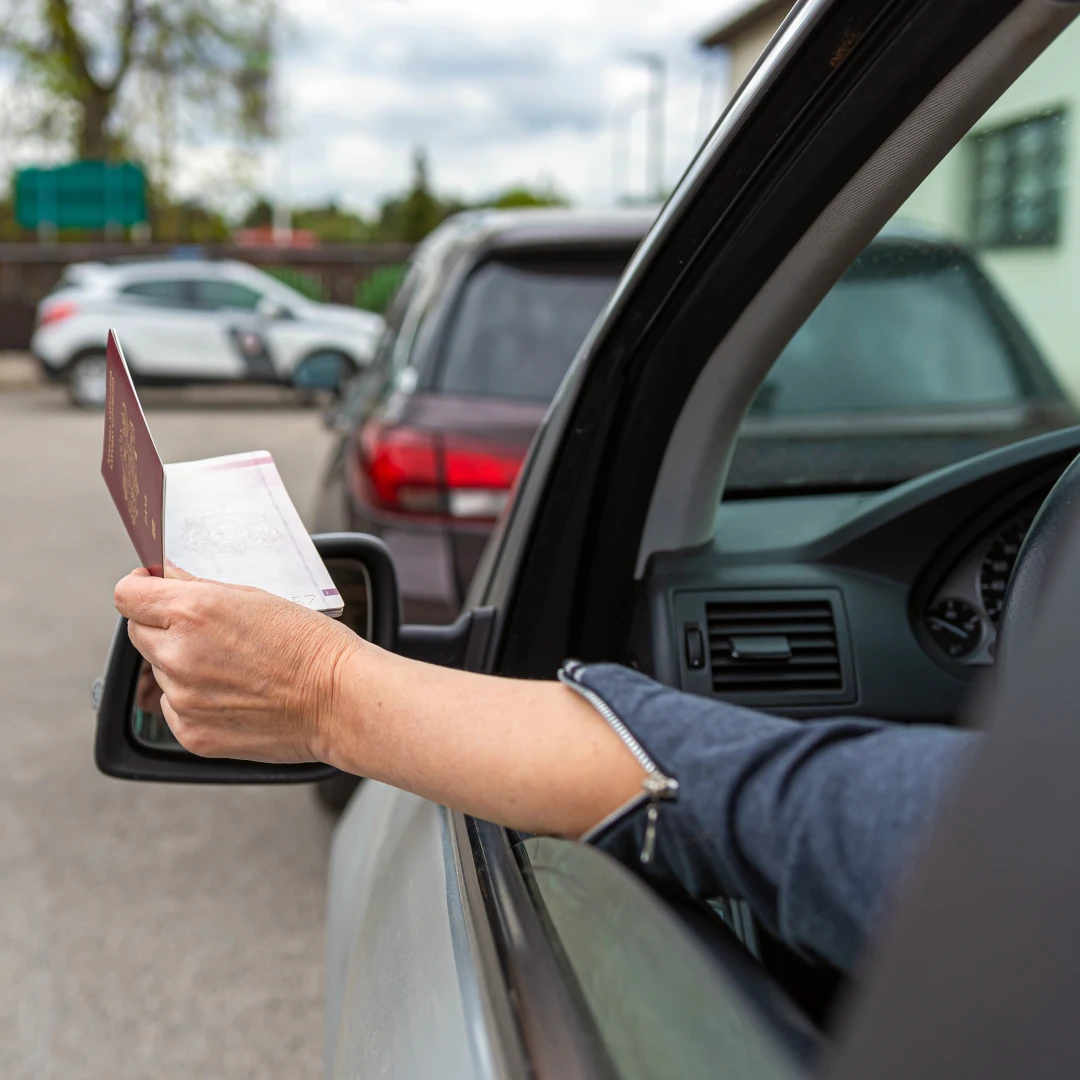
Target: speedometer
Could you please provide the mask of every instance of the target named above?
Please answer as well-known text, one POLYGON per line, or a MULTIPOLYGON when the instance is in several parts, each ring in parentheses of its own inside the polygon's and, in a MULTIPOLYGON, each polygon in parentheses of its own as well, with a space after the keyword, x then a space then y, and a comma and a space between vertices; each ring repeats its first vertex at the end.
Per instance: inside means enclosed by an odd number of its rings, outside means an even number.
POLYGON ((1006 590, 1020 549, 1034 517, 1035 511, 1030 509, 1014 517, 995 537, 988 547, 981 566, 979 580, 980 595, 986 612, 995 626, 999 623, 1004 604, 1006 590))

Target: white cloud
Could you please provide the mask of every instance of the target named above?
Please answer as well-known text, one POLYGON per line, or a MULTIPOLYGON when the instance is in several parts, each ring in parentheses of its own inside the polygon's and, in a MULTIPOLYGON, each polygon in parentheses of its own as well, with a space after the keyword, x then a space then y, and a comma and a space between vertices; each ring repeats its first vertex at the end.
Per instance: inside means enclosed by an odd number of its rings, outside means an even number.
POLYGON ((367 210, 408 181, 412 147, 426 147, 436 188, 466 198, 478 197, 516 182, 550 182, 580 203, 601 204, 623 194, 641 195, 645 187, 645 100, 649 76, 633 54, 651 50, 664 56, 668 73, 665 170, 668 184, 674 183, 719 109, 718 75, 723 61, 696 50, 696 37, 719 17, 732 0, 626 0, 615 10, 609 0, 549 0, 540 8, 481 0, 368 0, 346 4, 330 0, 291 0, 287 9, 294 31, 284 50, 276 77, 285 135, 278 147, 266 155, 266 186, 291 201, 310 201, 332 196, 367 210), (705 109, 700 108, 702 79, 706 82, 705 109))

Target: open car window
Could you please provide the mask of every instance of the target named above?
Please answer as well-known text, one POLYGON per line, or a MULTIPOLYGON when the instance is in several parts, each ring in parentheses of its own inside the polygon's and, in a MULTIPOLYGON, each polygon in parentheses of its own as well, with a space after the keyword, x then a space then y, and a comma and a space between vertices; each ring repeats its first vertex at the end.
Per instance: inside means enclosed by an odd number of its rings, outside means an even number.
POLYGON ((1075 295, 1080 284, 1080 231, 1072 226, 1080 163, 1075 151, 1080 120, 1080 27, 1074 24, 1006 91, 914 193, 822 301, 781 352, 744 420, 727 483, 727 495, 880 489, 1009 443, 1080 422, 1080 365, 1076 351, 1075 295))

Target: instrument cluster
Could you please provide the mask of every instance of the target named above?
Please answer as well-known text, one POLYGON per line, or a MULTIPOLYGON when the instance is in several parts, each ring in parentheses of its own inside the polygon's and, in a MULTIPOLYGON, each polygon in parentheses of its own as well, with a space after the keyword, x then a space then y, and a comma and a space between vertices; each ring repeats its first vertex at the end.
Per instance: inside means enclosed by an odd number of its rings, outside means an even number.
POLYGON ((1004 605, 1006 590, 1021 547, 1041 503, 1041 500, 1028 504, 1008 518, 967 553, 942 582, 922 616, 922 623, 932 642, 945 655, 965 665, 974 666, 993 664, 998 629, 1004 605))

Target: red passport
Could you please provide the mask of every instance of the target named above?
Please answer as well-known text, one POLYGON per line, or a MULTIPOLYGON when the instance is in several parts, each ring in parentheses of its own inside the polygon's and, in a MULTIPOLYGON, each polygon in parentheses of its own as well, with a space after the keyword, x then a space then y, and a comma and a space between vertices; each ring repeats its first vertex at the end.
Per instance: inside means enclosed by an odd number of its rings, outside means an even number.
POLYGON ((128 368, 115 333, 111 329, 108 334, 107 352, 105 426, 101 472, 143 566, 156 576, 163 576, 164 560, 163 528, 164 490, 164 467, 151 435, 128 368))

